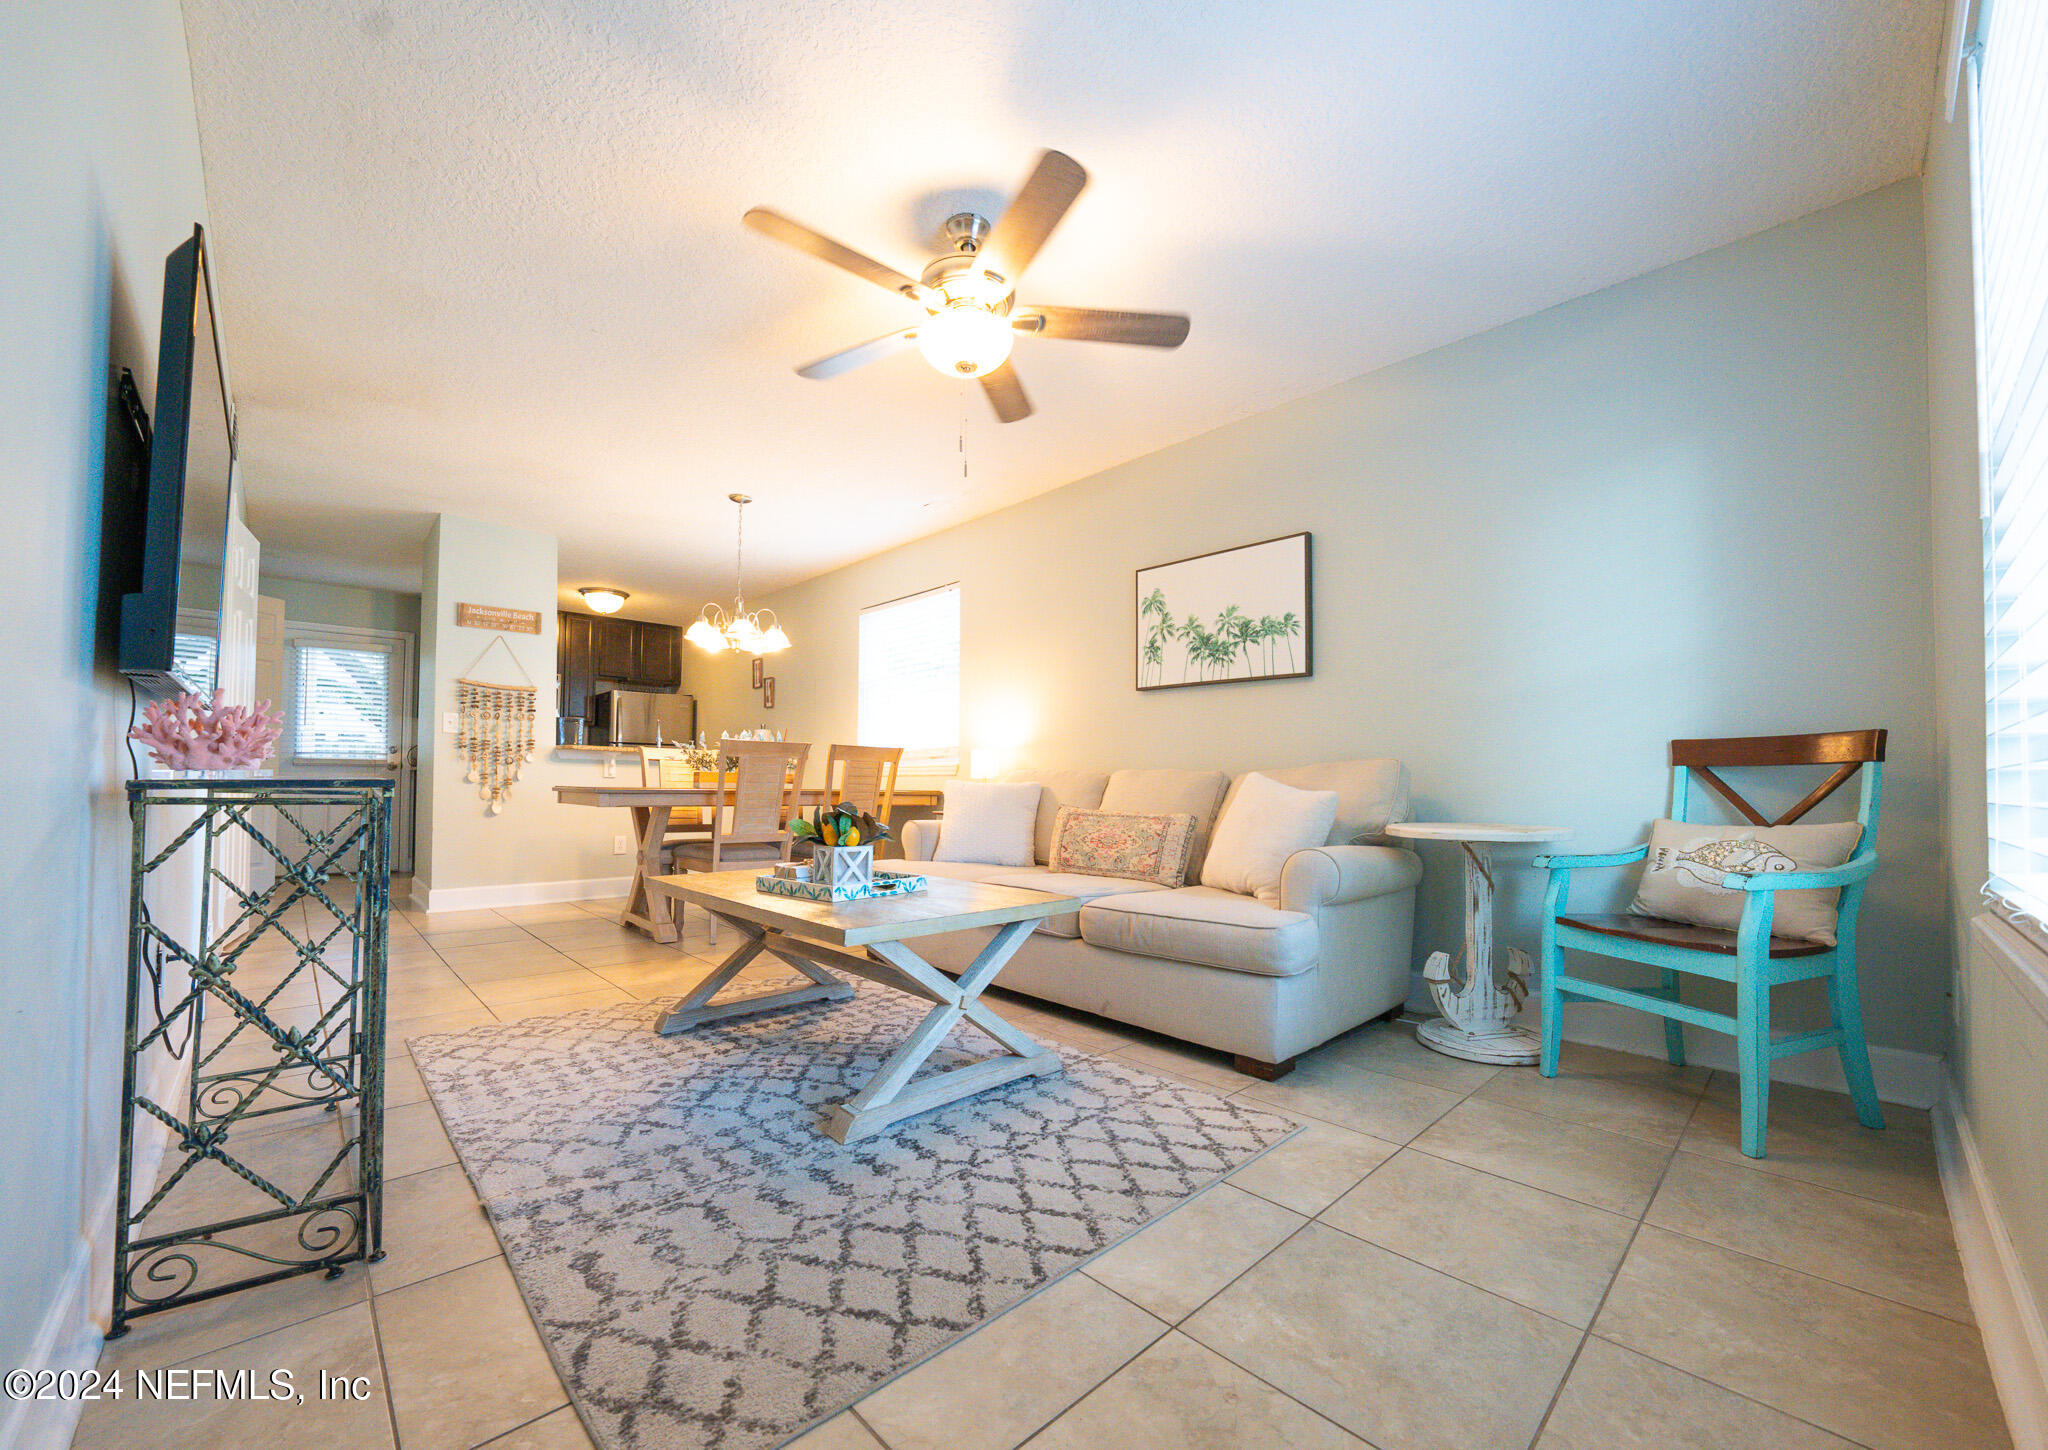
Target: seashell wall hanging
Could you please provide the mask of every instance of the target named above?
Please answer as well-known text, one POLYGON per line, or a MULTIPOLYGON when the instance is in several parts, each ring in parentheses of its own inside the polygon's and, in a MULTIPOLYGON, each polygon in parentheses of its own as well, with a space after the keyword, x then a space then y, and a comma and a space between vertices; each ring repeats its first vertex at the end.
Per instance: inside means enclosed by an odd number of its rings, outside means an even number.
MULTIPOLYGON (((479 785, 479 796, 488 802, 488 814, 501 814, 509 788, 535 750, 536 688, 529 679, 525 685, 507 685, 466 678, 457 678, 458 729, 455 747, 467 765, 465 780, 479 785)), ((502 639, 494 639, 492 645, 504 649, 522 675, 526 673, 502 639)), ((473 673, 485 656, 480 655, 471 668, 473 673)))

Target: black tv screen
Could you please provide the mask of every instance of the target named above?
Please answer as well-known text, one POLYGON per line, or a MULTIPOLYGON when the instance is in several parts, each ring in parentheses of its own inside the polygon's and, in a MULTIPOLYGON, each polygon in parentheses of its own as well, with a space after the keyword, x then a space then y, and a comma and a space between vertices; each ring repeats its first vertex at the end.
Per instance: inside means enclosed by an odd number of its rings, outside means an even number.
POLYGON ((140 585, 122 598, 118 653, 120 670, 154 692, 211 693, 217 660, 221 593, 231 483, 236 457, 235 428, 203 231, 195 225, 193 236, 167 258, 153 435, 149 451, 148 479, 137 524, 142 537, 140 585))

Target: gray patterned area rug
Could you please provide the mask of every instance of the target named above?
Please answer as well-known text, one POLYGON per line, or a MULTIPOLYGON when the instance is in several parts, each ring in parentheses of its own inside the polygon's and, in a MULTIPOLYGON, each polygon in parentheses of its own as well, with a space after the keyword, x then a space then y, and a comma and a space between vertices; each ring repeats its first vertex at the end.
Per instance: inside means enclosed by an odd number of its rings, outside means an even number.
MULTIPOLYGON (((1292 1134, 1288 1120, 1062 1045, 1063 1074, 1021 1080, 842 1146, 815 1129, 820 1109, 856 1093, 925 1013, 923 1003, 862 982, 855 997, 705 1025, 672 1038, 653 1032, 666 1003, 632 1003, 412 1040, 412 1055, 495 1228, 559 1372, 602 1450, 754 1450, 779 1444, 942 1348, 1292 1134)), ((932 1058, 929 1073, 987 1053, 987 1038, 963 1024, 932 1058)))

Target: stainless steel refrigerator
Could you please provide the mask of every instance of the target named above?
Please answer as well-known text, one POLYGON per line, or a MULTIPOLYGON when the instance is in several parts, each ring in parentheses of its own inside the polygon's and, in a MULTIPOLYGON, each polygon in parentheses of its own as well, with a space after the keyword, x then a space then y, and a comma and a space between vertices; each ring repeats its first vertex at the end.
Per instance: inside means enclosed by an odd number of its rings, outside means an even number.
POLYGON ((676 744, 694 739, 697 731, 694 695, 624 689, 598 690, 593 696, 592 721, 588 744, 618 746, 676 744))

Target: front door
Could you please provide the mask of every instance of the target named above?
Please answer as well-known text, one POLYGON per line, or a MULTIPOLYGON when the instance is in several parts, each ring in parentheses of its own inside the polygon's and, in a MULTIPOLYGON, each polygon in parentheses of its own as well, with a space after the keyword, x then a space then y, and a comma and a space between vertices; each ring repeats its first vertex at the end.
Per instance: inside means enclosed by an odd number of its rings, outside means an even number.
POLYGON ((284 736, 279 749, 279 776, 304 779, 385 779, 394 782, 391 852, 393 872, 410 873, 413 856, 413 636, 378 630, 287 623, 284 647, 284 736))

